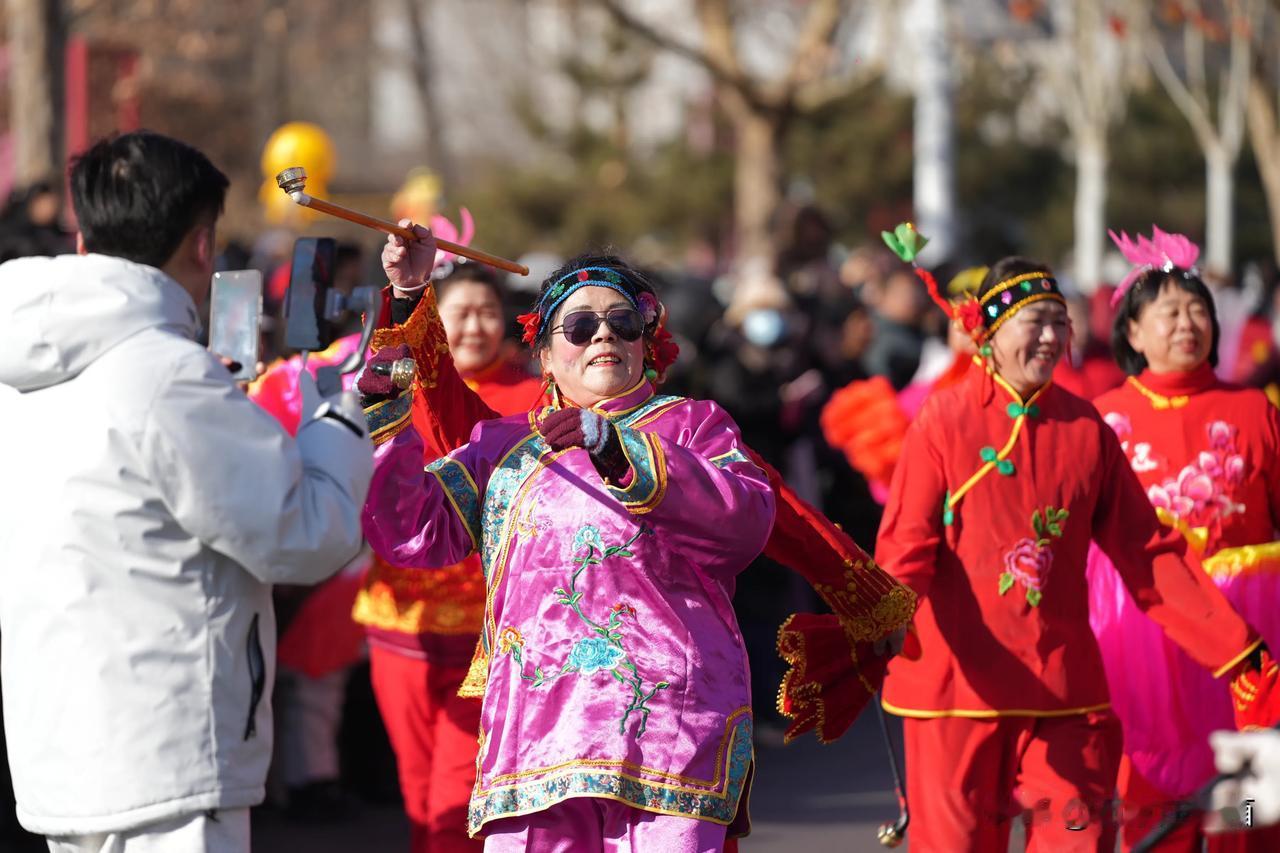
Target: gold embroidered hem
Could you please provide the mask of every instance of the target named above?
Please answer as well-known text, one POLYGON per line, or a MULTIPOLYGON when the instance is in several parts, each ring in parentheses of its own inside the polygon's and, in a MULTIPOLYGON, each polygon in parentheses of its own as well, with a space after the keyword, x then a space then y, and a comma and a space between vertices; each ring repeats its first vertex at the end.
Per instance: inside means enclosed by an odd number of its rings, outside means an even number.
POLYGON ((794 614, 778 629, 777 652, 789 666, 779 687, 776 703, 778 712, 792 721, 783 737, 787 743, 813 728, 821 743, 831 743, 842 735, 876 692, 878 683, 882 681, 888 658, 875 655, 869 642, 851 640, 849 629, 833 615, 794 614))
POLYGON ((953 717, 976 719, 991 719, 1003 717, 1016 717, 1055 718, 1097 712, 1111 708, 1110 702, 1075 708, 1047 710, 1023 709, 1002 709, 998 710, 980 709, 955 709, 935 710, 902 708, 882 699, 881 704, 885 710, 897 716, 919 719, 931 719, 953 717))
POLYGON ((1219 678, 1227 674, 1248 657, 1262 644, 1263 640, 1260 638, 1251 643, 1237 655, 1213 672, 1213 678, 1219 678))
POLYGON ((406 390, 396 397, 376 403, 363 411, 370 437, 375 446, 380 445, 392 439, 410 425, 412 399, 411 392, 406 390))
MULTIPOLYGON (((714 758, 714 778, 707 780, 649 767, 624 759, 575 759, 552 766, 509 773, 488 780, 478 779, 469 805, 468 832, 474 838, 490 820, 535 813, 572 797, 584 796, 620 802, 643 811, 707 821, 727 826, 733 822, 754 757, 752 738, 753 726, 750 706, 743 706, 730 714, 714 758)), ((483 761, 487 749, 482 738, 479 761, 483 761)))

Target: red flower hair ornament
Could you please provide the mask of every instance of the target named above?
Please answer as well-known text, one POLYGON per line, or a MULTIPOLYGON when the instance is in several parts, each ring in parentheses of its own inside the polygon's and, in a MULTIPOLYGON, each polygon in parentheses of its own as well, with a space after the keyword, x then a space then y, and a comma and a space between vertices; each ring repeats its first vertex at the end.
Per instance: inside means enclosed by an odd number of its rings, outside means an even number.
POLYGON ((532 346, 534 343, 540 331, 542 318, 539 312, 536 311, 520 315, 516 319, 522 326, 524 331, 522 337, 522 341, 526 344, 532 346))

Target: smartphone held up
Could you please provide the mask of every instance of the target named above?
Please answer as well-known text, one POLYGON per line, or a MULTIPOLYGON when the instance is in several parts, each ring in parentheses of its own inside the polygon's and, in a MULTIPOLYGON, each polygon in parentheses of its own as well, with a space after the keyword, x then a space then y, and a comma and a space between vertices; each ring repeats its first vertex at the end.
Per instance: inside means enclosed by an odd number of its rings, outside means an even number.
POLYGON ((349 312, 364 313, 359 347, 340 365, 316 370, 317 389, 326 396, 341 389, 341 375, 355 372, 360 367, 378 321, 381 302, 379 290, 373 287, 356 287, 349 295, 334 288, 336 244, 332 238, 300 238, 295 243, 284 309, 286 347, 305 352, 323 351, 335 341, 342 320, 349 312))
POLYGON ((255 270, 216 272, 212 278, 210 301, 210 320, 209 351, 239 365, 233 373, 233 377, 240 382, 255 379, 259 355, 263 284, 262 274, 255 270))

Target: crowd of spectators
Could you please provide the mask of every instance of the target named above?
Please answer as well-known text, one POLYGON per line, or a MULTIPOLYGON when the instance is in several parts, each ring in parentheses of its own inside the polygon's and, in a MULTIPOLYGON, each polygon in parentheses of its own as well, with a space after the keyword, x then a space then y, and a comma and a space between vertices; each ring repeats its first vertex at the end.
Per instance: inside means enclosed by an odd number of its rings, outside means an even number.
MULTIPOLYGON (((885 248, 871 243, 848 250, 839 246, 827 217, 815 207, 801 206, 780 217, 781 247, 775 266, 741 269, 735 277, 713 277, 702 267, 655 269, 683 355, 669 374, 665 392, 715 399, 735 418, 747 443, 782 471, 799 494, 820 508, 871 553, 881 514, 875 486, 852 465, 844 448, 832 446, 822 427, 822 411, 835 393, 855 382, 883 376, 910 417, 913 394, 928 387, 957 358, 969 357, 948 342, 948 325, 912 271, 885 248)), ((1227 379, 1267 389, 1274 402, 1280 402, 1280 295, 1271 268, 1250 267, 1238 282, 1210 276, 1224 330, 1219 372, 1227 379)), ((736 605, 752 662, 757 724, 763 739, 782 737, 773 702, 782 667, 772 647, 777 628, 788 613, 818 606, 804 583, 761 556, 739 581, 736 605)), ((306 811, 305 818, 339 817, 352 788, 368 798, 395 798, 394 767, 365 678, 349 678, 346 700, 347 736, 343 773, 346 792, 306 811)), ((1065 388, 1090 399, 1124 381, 1111 356, 1110 288, 1105 283, 1088 295, 1067 283, 1073 330, 1072 345, 1055 378, 1065 388)), ((16 190, 0 214, 0 262, 23 256, 74 252, 74 236, 63 227, 63 200, 51 183, 16 190)), ((249 248, 233 242, 222 248, 219 269, 260 268, 265 282, 261 352, 266 363, 284 355, 279 318, 287 284, 292 235, 273 230, 249 248)), ((353 243, 339 247, 338 287, 381 283, 376 255, 353 243)), ((276 593, 283 624, 300 595, 285 588, 276 593)), ((0 838, 11 819, 12 796, 0 788, 0 838)), ((522 309, 527 296, 514 294, 507 307, 510 319, 522 309)), ((948 282, 961 268, 951 264, 937 271, 939 281, 948 282)), ((512 354, 519 332, 512 318, 512 354)))

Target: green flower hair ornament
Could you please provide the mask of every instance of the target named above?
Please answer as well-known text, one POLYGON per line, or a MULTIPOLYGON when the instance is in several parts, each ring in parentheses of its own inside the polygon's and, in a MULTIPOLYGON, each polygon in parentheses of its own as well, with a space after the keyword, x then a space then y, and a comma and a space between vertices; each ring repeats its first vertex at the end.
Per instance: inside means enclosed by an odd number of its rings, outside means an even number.
POLYGON ((953 303, 943 296, 932 273, 916 263, 916 258, 930 240, 915 229, 914 224, 908 221, 898 224, 892 232, 882 231, 881 236, 884 242, 902 261, 911 265, 916 275, 923 281, 932 300, 951 319, 959 321, 965 332, 978 342, 983 324, 983 320, 977 300, 970 295, 953 303))
POLYGON ((892 232, 882 231, 881 236, 886 245, 905 263, 914 264, 917 256, 929 242, 928 238, 918 232, 912 222, 904 222, 897 225, 892 232))

